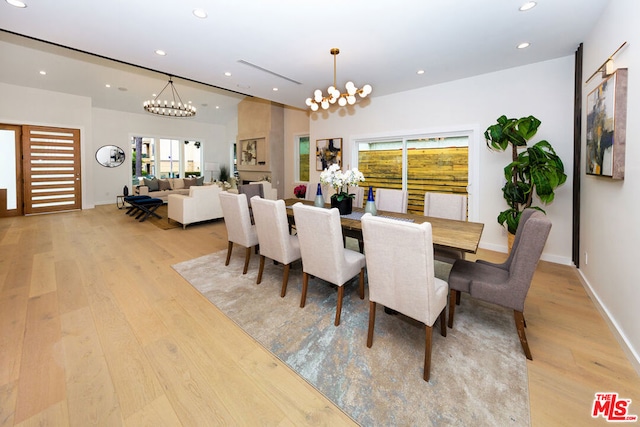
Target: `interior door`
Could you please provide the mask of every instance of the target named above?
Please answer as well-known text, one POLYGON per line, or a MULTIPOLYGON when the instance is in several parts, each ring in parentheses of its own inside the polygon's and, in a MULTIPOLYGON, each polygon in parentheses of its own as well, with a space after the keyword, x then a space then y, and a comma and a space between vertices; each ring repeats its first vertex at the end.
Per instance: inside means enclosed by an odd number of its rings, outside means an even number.
POLYGON ((24 215, 81 209, 82 204, 81 195, 81 163, 79 130, 50 127, 22 126, 23 169, 24 179, 24 215))
POLYGON ((9 125, 0 124, 0 217, 17 216, 23 215, 21 157, 21 126, 9 125))

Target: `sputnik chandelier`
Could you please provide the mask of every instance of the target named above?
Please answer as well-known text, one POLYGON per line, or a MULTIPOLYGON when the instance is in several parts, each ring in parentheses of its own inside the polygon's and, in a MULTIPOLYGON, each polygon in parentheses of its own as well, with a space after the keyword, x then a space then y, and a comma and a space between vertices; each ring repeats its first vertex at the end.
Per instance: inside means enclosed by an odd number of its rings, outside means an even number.
POLYGON ((148 100, 144 102, 143 107, 147 112, 158 115, 176 117, 191 117, 196 115, 196 108, 189 104, 185 104, 181 99, 177 91, 174 86, 171 75, 169 77, 169 81, 158 95, 152 100, 148 100), (171 86, 172 100, 160 100, 159 98, 168 86, 171 86))
POLYGON ((356 94, 363 98, 370 94, 372 90, 371 85, 367 84, 360 89, 356 88, 353 82, 350 81, 345 84, 346 93, 341 93, 336 87, 336 57, 340 52, 338 48, 332 48, 330 52, 334 59, 334 75, 333 86, 330 86, 327 90, 328 95, 325 97, 320 89, 314 90, 314 98, 306 98, 306 104, 310 107, 312 111, 317 111, 319 106, 323 109, 328 109, 331 104, 338 102, 338 105, 342 106, 355 104, 356 100, 356 94))

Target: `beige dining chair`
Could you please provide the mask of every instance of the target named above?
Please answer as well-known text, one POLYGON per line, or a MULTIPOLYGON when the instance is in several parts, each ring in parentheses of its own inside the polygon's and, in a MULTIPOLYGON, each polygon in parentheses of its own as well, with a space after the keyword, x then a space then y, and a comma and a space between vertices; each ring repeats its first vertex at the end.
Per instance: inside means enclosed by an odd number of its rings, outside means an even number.
POLYGON ((455 302, 461 292, 466 292, 474 298, 508 308, 513 310, 516 327, 523 350, 527 359, 532 360, 532 356, 528 344, 525 332, 526 326, 523 313, 525 300, 535 271, 552 225, 550 220, 540 211, 533 209, 525 209, 522 214, 511 253, 505 262, 501 264, 497 264, 482 260, 472 262, 465 260, 457 260, 452 267, 449 277, 450 294, 448 327, 453 327, 455 308, 455 302))
POLYGON ((289 273, 291 264, 301 258, 300 246, 297 236, 290 235, 285 203, 284 200, 272 200, 261 198, 256 196, 251 200, 256 229, 258 237, 260 258, 260 265, 256 283, 260 285, 264 269, 265 258, 271 259, 284 265, 281 293, 281 298, 286 295, 289 273))
MULTIPOLYGON (((426 192, 424 199, 424 216, 458 220, 463 221, 467 221, 467 196, 463 194, 442 193, 426 192)), ((464 252, 460 250, 452 249, 440 246, 434 247, 434 256, 436 260, 452 264, 458 259, 464 259, 464 252)))
POLYGON ((366 258, 370 305, 367 347, 372 347, 377 303, 424 323, 426 330, 423 379, 428 382, 430 375, 432 332, 435 321, 440 317, 440 333, 446 337, 445 313, 448 290, 447 282, 434 276, 434 261, 431 223, 418 224, 373 216, 367 213, 361 219, 366 258))
POLYGON ((231 255, 234 243, 238 244, 245 247, 245 261, 243 270, 243 274, 247 273, 252 248, 258 245, 258 238, 255 226, 251 224, 247 198, 245 194, 237 194, 226 192, 220 192, 219 195, 228 236, 228 248, 225 266, 229 265, 231 255))
POLYGON ((407 213, 408 203, 408 192, 404 190, 380 188, 377 187, 375 197, 375 205, 377 210, 401 213, 407 213))
POLYGON ((363 254, 349 249, 344 248, 341 222, 339 213, 337 208, 329 209, 307 206, 301 203, 295 203, 293 207, 294 217, 300 246, 303 269, 303 283, 300 307, 305 307, 309 276, 314 276, 338 286, 338 299, 334 325, 339 326, 343 299, 345 283, 359 274, 359 297, 364 300, 364 278, 365 258, 363 254))
POLYGON ((354 194, 353 202, 352 206, 354 207, 363 208, 364 204, 364 188, 359 186, 349 186, 348 189, 348 193, 350 194, 354 194))

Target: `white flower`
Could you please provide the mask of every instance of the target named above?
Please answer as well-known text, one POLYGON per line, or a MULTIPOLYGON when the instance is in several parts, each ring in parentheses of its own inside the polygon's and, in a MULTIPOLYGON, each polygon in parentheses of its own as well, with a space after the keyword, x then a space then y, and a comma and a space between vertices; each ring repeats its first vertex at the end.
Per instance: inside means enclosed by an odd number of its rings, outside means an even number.
POLYGON ((365 180, 364 175, 356 168, 342 172, 338 164, 332 164, 329 168, 324 170, 320 175, 320 182, 324 185, 329 185, 333 187, 337 194, 346 193, 346 187, 351 186, 358 186, 360 182, 364 182, 365 180))

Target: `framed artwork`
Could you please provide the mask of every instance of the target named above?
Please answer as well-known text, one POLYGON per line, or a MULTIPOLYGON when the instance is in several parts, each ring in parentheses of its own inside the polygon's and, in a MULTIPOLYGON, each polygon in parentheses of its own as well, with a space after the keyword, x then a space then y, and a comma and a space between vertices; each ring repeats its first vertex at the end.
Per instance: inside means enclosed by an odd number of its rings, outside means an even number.
POLYGON ((256 138, 254 139, 248 139, 239 141, 240 149, 239 166, 264 166, 267 164, 266 159, 266 142, 265 138, 256 138))
POLYGON ((341 160, 341 152, 342 138, 334 138, 330 139, 320 139, 316 141, 316 171, 322 171, 335 163, 342 167, 341 160))
POLYGON ((586 174, 609 177, 615 179, 624 179, 626 131, 627 83, 627 69, 619 69, 589 93, 587 100, 587 124, 586 147, 586 174))

